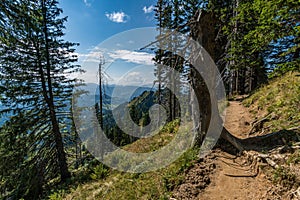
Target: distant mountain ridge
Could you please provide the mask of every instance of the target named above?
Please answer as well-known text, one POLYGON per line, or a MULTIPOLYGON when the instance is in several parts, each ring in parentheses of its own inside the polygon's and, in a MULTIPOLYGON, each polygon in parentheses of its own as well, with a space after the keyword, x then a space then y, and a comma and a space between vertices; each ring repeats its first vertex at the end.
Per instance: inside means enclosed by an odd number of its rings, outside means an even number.
MULTIPOLYGON (((146 91, 155 91, 155 88, 148 87, 144 86, 140 87, 138 86, 134 86, 112 85, 105 85, 103 91, 104 95, 103 100, 104 107, 108 107, 115 108, 121 104, 130 102, 130 101, 144 93, 146 91)), ((89 101, 89 105, 91 105, 95 103, 100 101, 99 90, 99 85, 94 83, 87 83, 86 85, 81 87, 80 89, 82 89, 88 92, 91 97, 91 101, 89 101)), ((84 103, 79 101, 79 104, 84 103)), ((88 102, 84 102, 85 105, 88 102)))
MULTIPOLYGON (((110 85, 105 85, 104 88, 104 93, 109 96, 113 96, 114 90, 116 88, 118 89, 118 93, 120 91, 122 91, 122 93, 117 95, 128 95, 128 92, 135 90, 135 91, 132 95, 131 100, 135 97, 139 96, 140 95, 145 91, 156 90, 148 86, 140 86, 122 85, 118 85, 112 84, 110 85)), ((84 89, 92 94, 94 93, 98 94, 99 92, 99 85, 94 83, 86 83, 84 87, 83 85, 83 89, 84 89)))
MULTIPOLYGON (((126 105, 135 98, 140 96, 141 95, 146 91, 151 91, 155 90, 155 89, 148 87, 129 86, 115 85, 105 85, 104 90, 105 94, 103 99, 104 107, 104 111, 107 111, 108 108, 113 109, 121 105, 126 104, 126 105), (117 88, 117 92, 113 91, 117 88), (111 104, 113 103, 114 105, 111 104)), ((80 89, 82 89, 88 92, 90 97, 79 97, 78 100, 78 105, 81 106, 90 106, 95 104, 95 102, 99 102, 99 88, 97 84, 93 83, 88 83, 84 86, 81 86, 80 89)), ((5 117, 3 116, 1 117, 0 118, 0 125, 1 125, 7 120, 9 116, 5 117)), ((0 110, 4 110, 4 107, 0 102, 0 110)), ((66 110, 69 110, 70 107, 66 107, 66 110)))

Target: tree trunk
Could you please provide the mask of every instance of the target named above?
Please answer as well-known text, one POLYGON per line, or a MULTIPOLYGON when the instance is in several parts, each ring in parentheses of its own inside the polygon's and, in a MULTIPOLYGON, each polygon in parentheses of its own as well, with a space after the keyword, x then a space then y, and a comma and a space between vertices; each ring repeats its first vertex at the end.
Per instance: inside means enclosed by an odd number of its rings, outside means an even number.
MULTIPOLYGON (((51 66, 50 59, 49 46, 48 37, 47 16, 47 8, 46 8, 44 0, 42 0, 42 8, 43 14, 44 30, 43 28, 44 36, 45 47, 46 65, 46 74, 47 84, 48 88, 46 88, 46 84, 45 83, 46 81, 44 76, 42 77, 44 84, 43 83, 44 96, 48 105, 48 107, 50 111, 50 115, 52 126, 57 153, 59 166, 60 168, 61 181, 65 181, 67 179, 71 177, 71 175, 68 169, 66 155, 64 148, 62 136, 60 132, 59 126, 55 109, 53 92, 51 76, 51 66)), ((43 74, 43 70, 40 70, 42 74, 43 74)))
MULTIPOLYGON (((194 122, 198 131, 198 136, 196 140, 196 145, 201 145, 203 141, 204 137, 203 136, 207 133, 210 122, 217 126, 223 123, 220 115, 211 119, 213 111, 218 113, 218 106, 216 101, 212 101, 210 95, 217 95, 215 94, 210 94, 210 92, 200 73, 192 68, 190 76, 191 76, 191 83, 194 88, 196 99, 197 97, 200 114, 200 117, 197 117, 192 121, 199 120, 199 124, 194 122)), ((213 13, 202 11, 200 15, 200 13, 195 14, 198 20, 191 28, 191 34, 192 38, 200 43, 210 55, 212 59, 216 62, 221 55, 220 49, 223 49, 218 44, 215 39, 217 35, 215 27, 218 22, 216 18, 213 13)), ((242 145, 241 140, 232 135, 224 126, 221 133, 222 138, 230 143, 234 146, 241 151, 244 149, 242 145)), ((202 75, 209 76, 211 81, 213 82, 211 88, 215 88, 216 73, 211 71, 215 69, 205 69, 202 75), (205 71, 210 72, 205 74, 205 71)), ((194 110, 192 116, 194 116, 195 112, 194 110)), ((198 54, 200 53, 196 52, 198 54)))
MULTIPOLYGON (((195 97, 198 102, 198 107, 196 108, 192 107, 193 111, 192 110, 192 115, 195 129, 198 133, 195 142, 196 145, 199 146, 201 145, 211 123, 215 126, 219 126, 223 123, 220 115, 212 115, 212 112, 219 113, 216 98, 212 101, 210 95, 215 95, 210 93, 202 77, 199 73, 194 72, 193 77, 191 80, 194 87, 195 97), (200 113, 198 113, 199 117, 197 115, 197 108, 199 109, 200 113)), ((222 128, 221 137, 230 143, 240 151, 244 150, 241 139, 237 138, 230 133, 225 127, 222 128)))

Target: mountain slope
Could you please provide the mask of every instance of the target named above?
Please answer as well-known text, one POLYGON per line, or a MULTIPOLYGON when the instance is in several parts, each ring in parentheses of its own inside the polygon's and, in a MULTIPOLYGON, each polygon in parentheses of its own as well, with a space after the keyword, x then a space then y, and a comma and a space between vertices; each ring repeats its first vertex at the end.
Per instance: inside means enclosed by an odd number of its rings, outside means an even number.
POLYGON ((269 132, 279 131, 279 130, 292 128, 299 127, 300 123, 300 73, 292 73, 290 72, 285 75, 274 80, 270 81, 270 83, 262 87, 256 92, 244 101, 243 104, 247 107, 249 107, 250 111, 257 120, 259 120, 259 117, 266 118, 261 126, 260 131, 269 132))
MULTIPOLYGON (((299 199, 300 175, 300 158, 299 141, 286 141, 285 145, 270 151, 260 152, 251 151, 237 154, 227 146, 221 143, 205 158, 198 158, 198 150, 194 149, 187 152, 176 161, 166 168, 153 172, 138 174, 122 173, 111 170, 104 178, 100 176, 92 181, 82 182, 68 186, 68 193, 61 190, 51 194, 59 199, 176 199, 285 199, 299 199), (228 149, 227 153, 221 149, 228 149)), ((235 101, 229 102, 229 107, 227 111, 227 118, 225 126, 233 132, 237 137, 244 138, 253 137, 278 131, 284 134, 300 134, 299 126, 300 74, 290 73, 265 85, 243 101, 235 101), (264 122, 253 131, 253 127, 264 118, 268 118, 264 122), (284 129, 291 129, 290 131, 284 129)), ((170 123, 158 134, 151 138, 141 139, 123 148, 133 152, 144 152, 153 151, 166 145, 174 136, 179 124, 175 121, 170 123)), ((98 174, 97 170, 93 170, 92 174, 98 174)))
MULTIPOLYGON (((196 184, 190 184, 190 179, 194 180, 198 178, 192 173, 188 173, 187 178, 182 185, 178 186, 173 192, 174 199, 196 199, 200 200, 221 199, 236 199, 241 200, 264 199, 300 199, 300 154, 299 145, 300 137, 297 141, 288 141, 283 147, 275 148, 269 152, 245 152, 241 155, 229 154, 219 149, 217 149, 209 155, 214 158, 213 162, 216 166, 216 170, 209 174, 211 183, 206 189, 196 191, 196 195, 193 195, 190 191, 196 184)), ((243 101, 231 101, 227 111, 225 126, 229 130, 237 137, 244 138, 267 135, 269 133, 274 134, 278 133, 289 134, 296 134, 300 135, 300 118, 299 114, 300 102, 300 76, 296 73, 289 73, 284 76, 271 81, 270 83, 262 87, 243 101)))

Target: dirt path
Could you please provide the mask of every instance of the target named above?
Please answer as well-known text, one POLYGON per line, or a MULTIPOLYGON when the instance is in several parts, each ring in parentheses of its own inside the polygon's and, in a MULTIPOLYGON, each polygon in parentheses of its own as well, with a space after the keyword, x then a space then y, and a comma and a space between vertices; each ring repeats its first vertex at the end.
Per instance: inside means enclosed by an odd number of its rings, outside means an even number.
MULTIPOLYGON (((209 178, 209 182, 204 189, 199 188, 197 195, 191 196, 186 188, 191 187, 192 183, 184 183, 173 193, 175 194, 174 199, 186 199, 209 200, 246 200, 271 199, 273 200, 281 198, 273 191, 272 183, 261 173, 257 173, 259 168, 255 165, 250 165, 249 161, 245 156, 238 157, 225 153, 220 150, 216 150, 208 157, 204 163, 206 164, 208 159, 211 166, 213 162, 214 169, 210 171, 209 175, 203 175, 209 178), (183 191, 187 191, 186 195, 183 191)), ((238 101, 231 101, 226 114, 225 127, 234 135, 241 138, 246 138, 251 127, 250 125, 253 119, 247 109, 238 101)), ((187 180, 194 179, 198 179, 197 174, 194 173, 195 169, 188 171, 187 180)), ((196 164, 195 168, 197 168, 196 164)))
MULTIPOLYGON (((255 177, 248 177, 257 173, 257 167, 248 165, 246 158, 242 157, 231 159, 234 156, 219 152, 214 152, 217 154, 217 158, 215 162, 216 166, 215 173, 211 177, 211 184, 199 196, 198 200, 231 200, 236 199, 240 200, 265 199, 277 199, 277 194, 273 195, 271 190, 272 186, 272 183, 266 179, 264 175, 260 173, 255 177), (231 175, 237 176, 241 177, 231 177, 231 175)), ((240 138, 244 138, 248 137, 248 132, 252 129, 250 125, 252 121, 251 116, 247 109, 239 101, 231 101, 227 111, 226 117, 225 126, 231 133, 240 138)))
POLYGON ((229 106, 226 111, 225 124, 225 126, 231 133, 240 138, 244 138, 248 137, 248 132, 250 131, 251 127, 250 125, 253 120, 247 108, 244 107, 241 102, 237 101, 231 101, 229 106))
POLYGON ((276 194, 272 194, 272 183, 265 178, 263 174, 259 174, 255 177, 247 177, 247 175, 251 176, 255 173, 255 169, 249 169, 249 167, 241 167, 236 165, 236 163, 241 163, 242 159, 239 159, 234 162, 231 160, 222 158, 218 158, 215 162, 217 167, 215 171, 211 176, 211 183, 204 191, 204 192, 199 194, 197 199, 202 200, 241 200, 276 199, 280 199, 276 194), (232 177, 229 175, 236 175, 241 177, 232 177))

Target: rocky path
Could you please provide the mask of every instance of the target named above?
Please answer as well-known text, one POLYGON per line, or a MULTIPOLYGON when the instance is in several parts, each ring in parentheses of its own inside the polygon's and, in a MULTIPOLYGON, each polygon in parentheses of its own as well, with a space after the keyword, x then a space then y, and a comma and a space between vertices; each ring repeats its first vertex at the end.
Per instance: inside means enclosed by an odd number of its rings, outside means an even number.
MULTIPOLYGON (((221 151, 222 150, 216 150, 199 164, 194 166, 196 167, 190 170, 187 175, 187 181, 176 189, 174 193, 174 199, 186 199, 209 200, 237 200, 280 199, 280 196, 274 193, 272 183, 263 175, 265 174, 259 172, 257 165, 249 164, 249 160, 245 156, 237 157, 221 151), (206 182, 205 188, 202 184, 188 180, 198 180, 199 176, 205 176, 201 178, 206 182), (210 169, 209 173, 205 170, 203 171, 206 173, 196 173, 201 165, 202 169, 210 169)), ((248 133, 251 128, 250 123, 251 125, 252 120, 251 116, 247 109, 238 101, 231 101, 226 114, 225 127, 233 134, 238 137, 244 138, 248 137, 248 133)))

